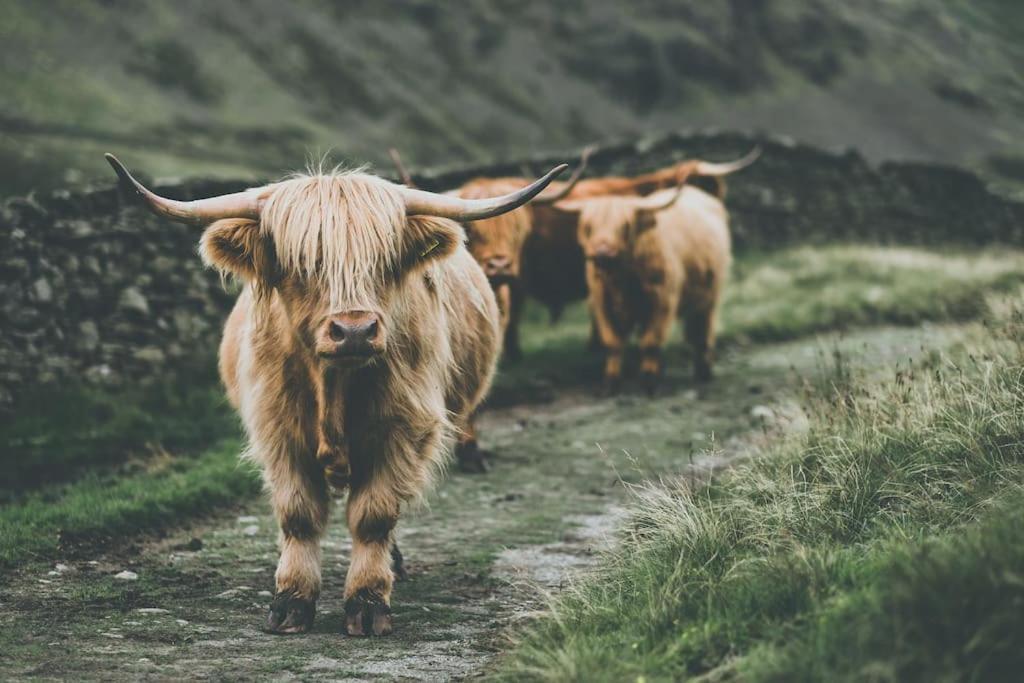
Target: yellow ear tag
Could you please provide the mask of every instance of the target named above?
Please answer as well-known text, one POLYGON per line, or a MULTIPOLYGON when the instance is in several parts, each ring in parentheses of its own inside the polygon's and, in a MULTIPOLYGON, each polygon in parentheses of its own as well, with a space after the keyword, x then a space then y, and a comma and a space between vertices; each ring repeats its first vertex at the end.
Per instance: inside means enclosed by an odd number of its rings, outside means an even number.
POLYGON ((425 250, 421 254, 421 258, 424 258, 440 246, 440 240, 434 239, 433 243, 425 250))

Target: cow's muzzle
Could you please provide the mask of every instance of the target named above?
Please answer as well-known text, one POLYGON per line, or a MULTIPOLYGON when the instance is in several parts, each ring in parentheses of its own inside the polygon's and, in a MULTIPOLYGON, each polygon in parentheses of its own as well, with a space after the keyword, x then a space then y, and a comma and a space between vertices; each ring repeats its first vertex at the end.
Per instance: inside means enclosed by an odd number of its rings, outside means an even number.
POLYGON ((366 311, 351 311, 329 316, 324 322, 317 346, 317 353, 321 358, 341 364, 360 364, 368 361, 379 354, 384 350, 384 335, 380 319, 376 314, 366 311))
POLYGON ((494 256, 486 259, 483 264, 483 269, 489 281, 493 286, 497 286, 508 283, 516 278, 516 273, 511 259, 506 256, 494 256))
POLYGON ((587 259, 599 268, 611 268, 617 265, 621 257, 621 251, 610 247, 599 247, 587 254, 587 259))

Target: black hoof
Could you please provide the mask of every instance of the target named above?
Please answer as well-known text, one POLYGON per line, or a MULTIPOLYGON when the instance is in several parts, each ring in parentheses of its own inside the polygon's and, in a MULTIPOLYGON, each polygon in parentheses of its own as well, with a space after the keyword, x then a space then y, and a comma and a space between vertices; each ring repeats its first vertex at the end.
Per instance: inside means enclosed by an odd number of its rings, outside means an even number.
POLYGON ((694 377, 696 382, 702 384, 710 382, 713 378, 713 373, 711 367, 712 366, 700 364, 694 368, 694 377))
POLYGON ((383 636, 391 634, 393 630, 391 610, 381 597, 366 589, 362 589, 345 602, 346 626, 346 634, 350 636, 383 636))
POLYGON ((621 387, 621 378, 606 378, 603 383, 599 392, 599 395, 603 397, 610 397, 615 396, 620 393, 621 387))
POLYGON ((648 397, 655 397, 660 381, 660 376, 655 373, 642 373, 640 378, 641 386, 648 397))
POLYGON ((392 570, 396 580, 399 581, 404 581, 408 579, 408 574, 404 567, 404 558, 396 543, 393 544, 391 549, 392 565, 392 570))
POLYGON ((297 597, 288 592, 276 595, 271 603, 267 620, 263 631, 274 634, 298 634, 308 632, 312 627, 315 617, 315 601, 297 597))
POLYGON ((478 443, 474 440, 460 444, 457 450, 457 456, 459 469, 464 473, 475 474, 482 474, 488 472, 490 468, 488 460, 488 452, 479 448, 478 443))

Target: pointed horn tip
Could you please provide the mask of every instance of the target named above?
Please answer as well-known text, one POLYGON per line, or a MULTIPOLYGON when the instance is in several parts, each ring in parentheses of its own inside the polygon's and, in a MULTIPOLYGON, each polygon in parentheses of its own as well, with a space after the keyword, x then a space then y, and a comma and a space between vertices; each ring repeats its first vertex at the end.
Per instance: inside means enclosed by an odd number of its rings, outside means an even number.
POLYGON ((110 165, 118 176, 119 178, 124 179, 130 178, 130 175, 123 163, 118 160, 112 153, 105 153, 104 158, 110 165))

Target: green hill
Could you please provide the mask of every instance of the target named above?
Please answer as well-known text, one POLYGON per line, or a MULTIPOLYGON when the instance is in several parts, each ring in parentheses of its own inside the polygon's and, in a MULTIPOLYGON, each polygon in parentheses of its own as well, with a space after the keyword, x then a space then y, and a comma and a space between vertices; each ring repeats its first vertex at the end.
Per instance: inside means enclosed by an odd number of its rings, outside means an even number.
POLYGON ((383 162, 387 146, 399 146, 412 165, 489 160, 616 138, 688 128, 744 128, 782 134, 823 146, 855 146, 871 159, 909 158, 959 163, 1024 181, 1024 5, 1014 0, 729 0, 640 0, 632 3, 481 0, 460 3, 302 0, 286 4, 268 0, 164 3, 153 0, 0 0, 0 89, 0 193, 12 194, 110 179, 100 152, 115 149, 133 166, 157 175, 268 176, 328 153, 336 160, 383 162))

